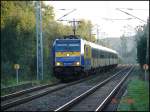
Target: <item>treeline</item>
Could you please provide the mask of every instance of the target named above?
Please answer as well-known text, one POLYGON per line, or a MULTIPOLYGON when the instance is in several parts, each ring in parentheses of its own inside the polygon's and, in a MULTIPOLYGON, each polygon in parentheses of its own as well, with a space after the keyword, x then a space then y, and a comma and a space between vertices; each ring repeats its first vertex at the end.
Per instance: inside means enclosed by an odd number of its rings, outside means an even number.
POLYGON ((149 44, 149 20, 148 18, 147 22, 148 23, 142 26, 138 27, 136 35, 137 47, 137 60, 138 62, 141 66, 142 68, 143 64, 149 64, 149 46, 146 44, 149 44))
MULTIPOLYGON (((10 79, 15 77, 15 75, 14 64, 18 63, 20 66, 19 73, 21 78, 25 80, 35 80, 36 78, 36 23, 35 2, 31 1, 1 1, 1 84, 6 84, 10 79)), ((52 75, 52 59, 51 50, 53 41, 58 37, 60 37, 60 38, 64 35, 68 35, 73 34, 72 29, 72 27, 68 25, 64 25, 60 22, 55 21, 55 16, 54 11, 52 6, 46 6, 42 1, 42 18, 43 40, 43 45, 44 51, 43 49, 44 55, 43 53, 44 63, 44 79, 49 79, 52 75)), ((90 35, 90 30, 92 26, 91 22, 87 20, 81 20, 81 23, 78 24, 78 28, 77 29, 76 34, 87 40, 91 40, 90 35)), ((91 38, 94 39, 94 37, 91 38)))

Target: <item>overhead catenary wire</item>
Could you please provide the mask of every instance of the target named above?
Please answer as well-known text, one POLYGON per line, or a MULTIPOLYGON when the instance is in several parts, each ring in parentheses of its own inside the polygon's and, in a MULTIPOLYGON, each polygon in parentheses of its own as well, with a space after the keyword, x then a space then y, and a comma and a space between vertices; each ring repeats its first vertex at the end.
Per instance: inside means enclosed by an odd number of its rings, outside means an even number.
POLYGON ((116 10, 118 10, 124 13, 137 19, 143 22, 147 23, 147 22, 141 19, 140 18, 133 15, 129 13, 119 9, 120 8, 116 8, 116 10))

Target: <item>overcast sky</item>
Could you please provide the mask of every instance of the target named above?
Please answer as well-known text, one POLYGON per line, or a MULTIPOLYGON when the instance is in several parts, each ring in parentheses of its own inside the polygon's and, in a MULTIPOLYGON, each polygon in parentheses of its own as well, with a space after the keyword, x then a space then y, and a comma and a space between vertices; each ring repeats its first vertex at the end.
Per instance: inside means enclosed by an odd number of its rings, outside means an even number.
MULTIPOLYGON (((61 17, 65 14, 69 12, 74 9, 78 9, 62 19, 72 20, 74 18, 77 20, 82 19, 91 20, 92 24, 97 24, 100 26, 99 29, 100 35, 99 33, 99 38, 110 37, 119 37, 125 32, 131 35, 135 34, 134 33, 134 28, 139 25, 145 24, 145 23, 137 19, 125 20, 116 20, 110 21, 112 20, 107 20, 107 18, 114 19, 121 19, 134 18, 120 11, 116 10, 116 8, 121 8, 122 11, 125 11, 145 21, 147 21, 147 19, 149 16, 149 1, 46 1, 45 3, 49 5, 52 5, 54 8, 56 18, 54 19, 57 19, 61 17), (131 8, 135 10, 128 10, 125 8, 131 8), (64 11, 63 11, 58 9, 69 9, 64 11), (125 28, 125 26, 128 26, 128 28, 125 28)), ((93 28, 92 33, 96 33, 96 28, 97 27, 93 28)), ((66 23, 64 22, 63 22, 64 24, 66 23)))

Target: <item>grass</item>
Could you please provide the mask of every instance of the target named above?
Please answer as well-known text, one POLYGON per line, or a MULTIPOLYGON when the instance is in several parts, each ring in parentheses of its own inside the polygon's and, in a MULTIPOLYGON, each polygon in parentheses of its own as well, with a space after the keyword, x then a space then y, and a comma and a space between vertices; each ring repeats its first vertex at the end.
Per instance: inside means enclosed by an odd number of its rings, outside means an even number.
POLYGON ((38 81, 36 80, 32 81, 34 85, 47 84, 52 84, 60 82, 59 81, 59 80, 52 76, 48 77, 50 78, 44 78, 44 80, 40 80, 38 81))
POLYGON ((31 82, 36 85, 41 84, 49 84, 59 82, 59 80, 55 78, 55 77, 50 74, 46 75, 48 74, 44 75, 45 76, 43 80, 38 80, 37 82, 36 77, 31 79, 22 77, 19 77, 19 83, 17 84, 16 77, 12 77, 4 78, 6 79, 1 78, 1 88, 7 87, 10 86, 16 86, 16 85, 20 84, 18 85, 23 84, 29 82, 31 82))
MULTIPOLYGON (((11 77, 6 79, 1 79, 1 86, 2 88, 10 86, 14 86, 18 84, 17 83, 16 78, 11 77)), ((25 83, 27 81, 21 81, 23 82, 19 82, 19 84, 25 83)))
MULTIPOLYGON (((134 79, 133 77, 132 79, 128 86, 127 91, 127 95, 123 97, 122 98, 118 107, 118 111, 149 111, 149 90, 148 86, 149 86, 147 82, 144 81, 139 78, 140 75, 143 75, 144 74, 139 74, 139 75, 135 74, 137 72, 134 72, 134 77, 133 75, 134 79)), ((140 71, 139 73, 141 73, 140 71)))

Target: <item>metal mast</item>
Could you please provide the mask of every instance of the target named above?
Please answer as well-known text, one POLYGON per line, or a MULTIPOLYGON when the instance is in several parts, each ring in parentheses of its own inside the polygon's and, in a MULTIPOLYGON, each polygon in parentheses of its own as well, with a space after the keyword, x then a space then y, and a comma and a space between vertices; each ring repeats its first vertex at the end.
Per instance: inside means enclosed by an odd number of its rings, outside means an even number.
POLYGON ((76 22, 74 18, 73 21, 73 32, 75 37, 76 25, 75 27, 75 22, 76 22))
POLYGON ((74 18, 73 21, 69 21, 69 23, 73 23, 73 31, 74 37, 76 34, 76 22, 78 23, 82 21, 78 21, 77 22, 74 18))
MULTIPOLYGON (((71 21, 67 20, 63 20, 61 19, 67 16, 73 12, 77 10, 78 9, 74 9, 64 15, 58 19, 56 20, 59 21, 68 21, 70 23, 74 23, 72 24, 74 37, 76 34, 76 21, 78 23, 82 21, 77 21, 74 19, 71 21)), ((63 10, 67 10, 65 9, 60 9, 63 10)))
POLYGON ((36 5, 36 28, 37 42, 37 80, 42 79, 43 81, 43 45, 42 30, 42 19, 41 6, 41 2, 40 1, 36 1, 35 3, 36 5))
POLYGON ((97 25, 97 42, 98 44, 99 34, 99 27, 100 27, 97 23, 96 27, 97 25))

